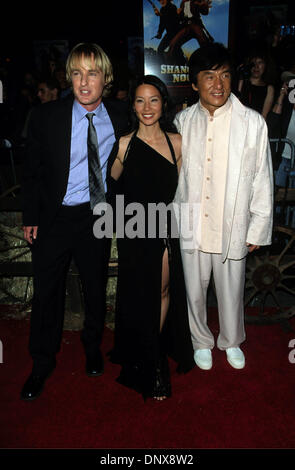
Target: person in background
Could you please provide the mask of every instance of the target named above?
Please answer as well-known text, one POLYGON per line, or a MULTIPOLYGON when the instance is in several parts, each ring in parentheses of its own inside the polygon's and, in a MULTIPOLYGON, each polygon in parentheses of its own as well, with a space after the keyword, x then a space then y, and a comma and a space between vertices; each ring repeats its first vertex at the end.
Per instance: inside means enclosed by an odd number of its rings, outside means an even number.
POLYGON ((58 81, 59 85, 60 93, 59 91, 60 98, 64 98, 69 95, 70 95, 72 91, 71 89, 71 85, 67 78, 65 66, 63 64, 59 64, 55 69, 53 75, 52 75, 54 79, 58 81))
POLYGON ((122 101, 127 103, 128 99, 129 85, 129 80, 127 79, 125 80, 123 80, 115 81, 113 86, 112 95, 114 98, 122 101))
POLYGON ((248 75, 240 78, 238 85, 238 91, 241 102, 246 106, 248 106, 261 114, 266 119, 267 116, 272 107, 274 99, 274 94, 275 90, 272 84, 268 83, 267 76, 267 72, 268 62, 266 56, 262 53, 258 52, 254 52, 247 60, 246 64, 248 65, 248 75))
MULTIPOLYGON (((278 144, 271 142, 271 147, 275 177, 274 177, 276 189, 281 188, 286 188, 295 186, 289 180, 291 169, 294 173, 294 154, 292 157, 292 148, 289 143, 281 141, 281 139, 288 139, 293 145, 295 151, 295 103, 289 100, 289 94, 295 87, 289 87, 290 81, 295 79, 295 72, 286 71, 282 73, 282 84, 272 109, 267 117, 267 122, 269 133, 269 137, 279 141, 278 144)), ((290 223, 288 211, 286 219, 282 220, 280 216, 283 216, 282 208, 278 206, 276 209, 276 214, 278 218, 278 222, 285 224, 291 224, 291 227, 295 228, 295 212, 290 205, 288 210, 293 210, 293 214, 290 223)))
MULTIPOLYGON (((42 104, 59 99, 60 93, 60 89, 59 82, 53 78, 50 77, 45 79, 41 79, 37 84, 37 96, 40 101, 38 104, 42 104)), ((31 116, 33 110, 36 105, 28 111, 27 115, 22 132, 21 136, 24 142, 26 141, 27 137, 29 123, 31 116)))
POLYGON ((37 95, 40 100, 41 103, 43 104, 50 101, 54 101, 58 99, 59 99, 60 91, 60 86, 58 81, 53 78, 50 78, 39 81, 37 87, 37 95))

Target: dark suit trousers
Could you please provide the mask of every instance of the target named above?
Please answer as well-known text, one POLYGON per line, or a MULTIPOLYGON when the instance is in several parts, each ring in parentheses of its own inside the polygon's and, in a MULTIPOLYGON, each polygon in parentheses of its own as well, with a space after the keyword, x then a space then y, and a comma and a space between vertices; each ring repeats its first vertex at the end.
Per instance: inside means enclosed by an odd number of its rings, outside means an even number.
POLYGON ((95 220, 88 203, 73 207, 62 207, 50 228, 44 233, 42 227, 38 227, 38 237, 32 248, 32 259, 34 274, 34 295, 33 299, 29 348, 33 361, 33 373, 38 375, 48 372, 55 364, 55 357, 60 348, 64 316, 65 285, 67 273, 72 256, 79 271, 84 298, 85 308, 85 318, 81 338, 87 357, 94 357, 98 354, 103 333, 106 308, 106 293, 107 271, 111 239, 96 239, 93 234, 93 225, 95 220))

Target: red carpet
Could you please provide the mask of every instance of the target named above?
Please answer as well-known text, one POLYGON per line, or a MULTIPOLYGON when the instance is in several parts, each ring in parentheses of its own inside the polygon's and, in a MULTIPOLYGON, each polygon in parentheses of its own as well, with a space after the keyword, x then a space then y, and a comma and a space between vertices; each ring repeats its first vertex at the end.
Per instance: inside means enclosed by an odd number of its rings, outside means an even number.
MULTIPOLYGON (((295 365, 287 360, 290 352, 289 341, 295 337, 295 317, 290 322, 293 331, 287 332, 278 324, 264 326, 256 325, 246 325, 247 339, 243 346, 246 357, 246 367, 242 370, 234 370, 227 363, 224 353, 214 348, 213 355, 214 365, 210 371, 202 371, 196 367, 188 375, 176 375, 175 364, 171 361, 173 396, 163 404, 151 401, 143 402, 141 396, 114 382, 120 368, 112 364, 106 358, 104 375, 99 378, 88 378, 84 372, 84 358, 78 332, 64 332, 62 346, 56 370, 48 380, 41 396, 35 402, 24 402, 19 399, 20 390, 31 369, 31 361, 27 349, 29 320, 0 319, 0 339, 3 345, 3 361, 0 365, 0 449, 7 449, 63 449, 235 449, 293 449, 295 445, 295 365)), ((104 355, 112 346, 112 332, 106 328, 103 345, 104 355)), ((211 312, 211 323, 217 335, 216 312, 211 312)))

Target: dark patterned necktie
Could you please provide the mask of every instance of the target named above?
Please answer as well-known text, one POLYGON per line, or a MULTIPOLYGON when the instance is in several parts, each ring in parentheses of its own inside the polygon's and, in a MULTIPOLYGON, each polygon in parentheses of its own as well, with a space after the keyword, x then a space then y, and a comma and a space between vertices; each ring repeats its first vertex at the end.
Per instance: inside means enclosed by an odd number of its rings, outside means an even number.
POLYGON ((89 182, 90 204, 92 210, 98 202, 105 202, 105 193, 99 156, 97 136, 95 128, 93 124, 93 119, 94 113, 89 113, 85 115, 89 122, 88 131, 87 148, 88 146, 88 162, 89 178, 89 182))

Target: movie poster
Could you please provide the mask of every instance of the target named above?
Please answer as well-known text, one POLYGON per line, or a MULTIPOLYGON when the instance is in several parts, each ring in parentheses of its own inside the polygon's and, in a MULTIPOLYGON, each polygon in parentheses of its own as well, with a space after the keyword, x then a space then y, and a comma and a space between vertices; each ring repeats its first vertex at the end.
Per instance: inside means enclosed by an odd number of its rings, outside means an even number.
POLYGON ((228 46, 229 0, 143 0, 144 42, 144 64, 145 74, 152 74, 157 76, 165 82, 176 104, 183 106, 192 102, 194 98, 189 79, 188 61, 192 53, 202 45, 212 42, 220 42, 228 46))

